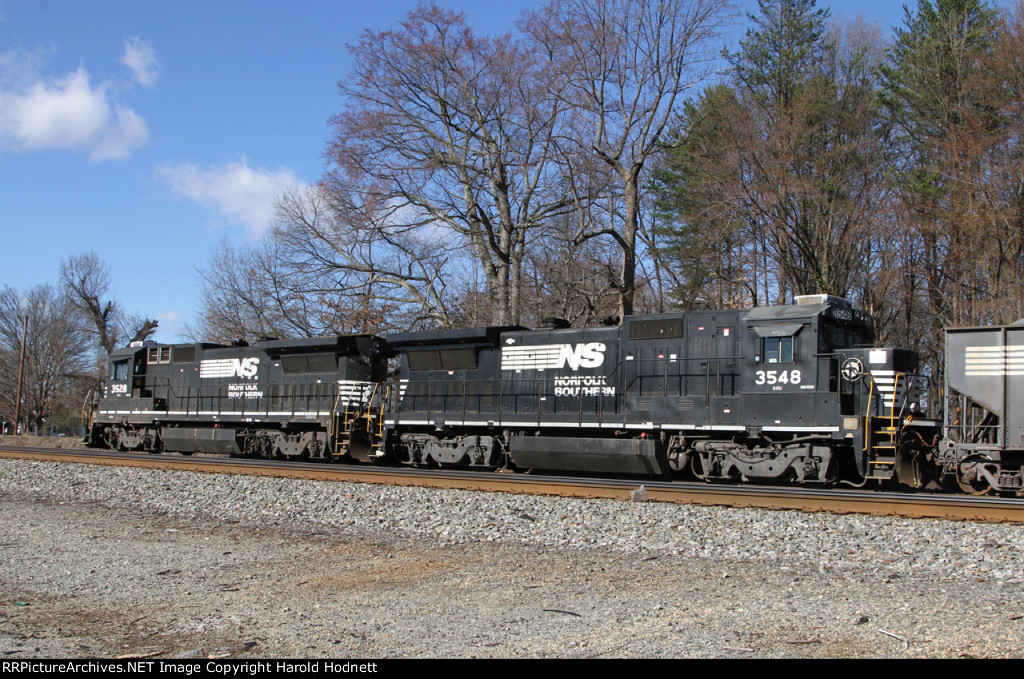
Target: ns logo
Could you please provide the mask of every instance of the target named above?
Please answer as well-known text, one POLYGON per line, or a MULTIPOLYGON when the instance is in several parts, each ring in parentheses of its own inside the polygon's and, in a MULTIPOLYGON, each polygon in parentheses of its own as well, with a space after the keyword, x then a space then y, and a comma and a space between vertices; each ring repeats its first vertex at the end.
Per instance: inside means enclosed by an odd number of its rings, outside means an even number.
POLYGON ((598 367, 603 364, 604 359, 605 343, 592 342, 583 344, 571 345, 565 344, 560 346, 560 350, 558 362, 558 367, 563 368, 567 366, 574 371, 581 367, 586 368, 598 367))
POLYGON ((259 361, 259 357, 249 357, 247 358, 219 359, 203 360, 200 364, 200 378, 225 378, 229 377, 252 378, 257 374, 259 361))
POLYGON ((514 371, 531 370, 568 369, 575 371, 581 368, 596 368, 604 363, 606 346, 602 341, 576 344, 559 344, 516 346, 507 346, 501 349, 501 369, 514 371))

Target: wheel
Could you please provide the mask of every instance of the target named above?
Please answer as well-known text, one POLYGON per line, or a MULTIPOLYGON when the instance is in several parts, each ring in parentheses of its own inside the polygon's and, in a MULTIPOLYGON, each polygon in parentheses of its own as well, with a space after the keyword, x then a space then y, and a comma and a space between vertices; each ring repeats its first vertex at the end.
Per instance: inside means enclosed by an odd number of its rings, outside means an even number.
POLYGON ((963 459, 959 464, 957 470, 957 482, 962 491, 977 496, 986 495, 992 491, 992 487, 981 472, 982 467, 987 459, 980 454, 963 459))

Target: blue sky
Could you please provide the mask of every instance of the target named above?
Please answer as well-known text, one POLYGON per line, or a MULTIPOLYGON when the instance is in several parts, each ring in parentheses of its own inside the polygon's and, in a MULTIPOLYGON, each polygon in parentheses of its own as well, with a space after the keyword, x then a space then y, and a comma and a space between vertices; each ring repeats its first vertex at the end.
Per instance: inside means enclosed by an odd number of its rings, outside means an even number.
MULTIPOLYGON (((22 289, 58 281, 60 261, 93 250, 112 268, 112 294, 132 313, 161 319, 157 340, 176 341, 184 323, 192 321, 200 306, 198 271, 221 240, 239 244, 250 242, 268 225, 273 199, 287 187, 315 182, 324 170, 323 148, 331 133, 327 120, 344 106, 335 86, 350 70, 346 45, 356 42, 364 28, 392 28, 417 4, 414 0, 337 1, 179 0, 172 2, 0 0, 0 229, 3 251, 0 284, 22 289)), ((539 0, 454 0, 437 4, 465 11, 475 29, 488 34, 511 30, 522 12, 544 4, 539 0)), ((866 0, 855 3, 829 2, 833 15, 856 16, 881 23, 885 32, 903 18, 899 3, 866 0)), ((740 4, 744 12, 757 6, 752 0, 740 4)))

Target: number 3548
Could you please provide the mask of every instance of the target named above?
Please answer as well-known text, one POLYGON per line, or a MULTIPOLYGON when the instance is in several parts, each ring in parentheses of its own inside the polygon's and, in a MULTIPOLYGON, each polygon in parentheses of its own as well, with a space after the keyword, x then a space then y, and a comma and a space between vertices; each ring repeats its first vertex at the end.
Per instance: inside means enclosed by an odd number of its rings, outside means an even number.
POLYGON ((755 384, 760 385, 775 385, 800 384, 802 378, 800 369, 794 369, 792 370, 758 370, 755 374, 755 384))

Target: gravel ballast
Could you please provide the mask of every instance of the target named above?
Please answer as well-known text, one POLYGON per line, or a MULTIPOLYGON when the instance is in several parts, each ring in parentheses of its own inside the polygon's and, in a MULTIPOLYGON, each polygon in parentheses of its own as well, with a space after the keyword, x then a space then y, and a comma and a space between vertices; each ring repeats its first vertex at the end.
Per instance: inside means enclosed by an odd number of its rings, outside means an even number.
POLYGON ((1024 647, 1024 527, 1007 525, 544 497, 8 460, 0 460, 0 587, 0 651, 5 658, 145 655, 168 657, 1019 657, 1024 647))

